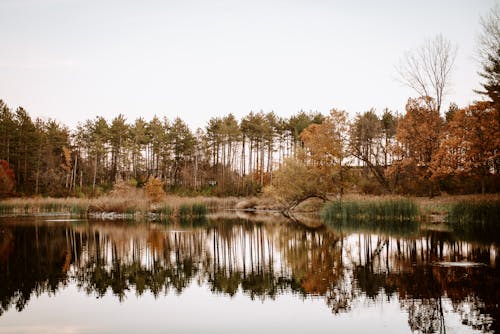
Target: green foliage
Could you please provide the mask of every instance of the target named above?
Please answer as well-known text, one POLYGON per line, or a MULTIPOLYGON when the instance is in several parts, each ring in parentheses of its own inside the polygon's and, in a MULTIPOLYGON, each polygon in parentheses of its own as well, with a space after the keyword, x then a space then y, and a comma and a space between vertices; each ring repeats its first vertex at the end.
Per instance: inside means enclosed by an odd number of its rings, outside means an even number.
POLYGON ((82 204, 74 204, 69 208, 69 212, 73 215, 76 215, 80 217, 85 217, 88 211, 88 205, 82 204))
POLYGON ((193 204, 184 204, 180 205, 179 210, 179 216, 182 217, 201 217, 206 215, 208 210, 206 205, 201 203, 195 203, 193 204))
POLYGON ((198 204, 196 203, 194 204, 193 204, 191 209, 193 217, 194 216, 205 216, 207 213, 207 209, 206 205, 202 204, 198 204))
POLYGON ((4 215, 7 214, 12 214, 16 208, 16 206, 14 205, 9 204, 5 203, 0 203, 0 214, 4 215))
POLYGON ((446 223, 450 226, 459 237, 466 240, 473 240, 487 242, 500 242, 500 200, 486 200, 484 201, 477 201, 461 202, 453 204, 446 219, 446 223))
POLYGON ((416 220, 419 214, 416 204, 408 200, 387 200, 389 201, 371 202, 342 202, 338 201, 329 203, 323 209, 321 215, 327 225, 339 231, 343 232, 356 231, 354 232, 364 231, 371 233, 378 233, 394 235, 404 235, 417 233, 419 229, 419 224, 416 220))
POLYGON ((306 199, 313 197, 319 197, 324 198, 329 187, 328 180, 320 181, 320 176, 311 172, 304 163, 296 159, 288 159, 280 169, 275 173, 272 185, 265 189, 265 193, 275 198, 287 207, 287 209, 292 209, 306 199))
MULTIPOLYGON (((410 122, 405 115, 403 122, 387 109, 379 116, 373 109, 359 115, 350 123, 345 112, 333 110, 327 117, 315 112, 299 112, 285 119, 271 112, 251 112, 238 121, 233 114, 211 118, 206 127, 193 133, 180 117, 170 121, 165 117, 154 117, 149 121, 139 118, 129 123, 121 114, 109 120, 99 117, 83 122, 73 131, 53 120, 32 119, 23 107, 12 110, 0 99, 0 160, 8 161, 14 176, 6 178, 0 167, 0 197, 15 194, 21 196, 39 195, 57 197, 99 197, 111 191, 115 196, 123 185, 124 196, 132 192, 132 188, 144 188, 152 202, 161 202, 165 190, 181 195, 250 196, 261 194, 263 189, 272 183, 271 193, 292 207, 305 198, 347 191, 354 189, 369 193, 398 191, 404 193, 431 195, 438 192, 437 181, 428 178, 428 157, 433 152, 426 145, 434 146, 440 143, 435 137, 439 131, 438 120, 424 113, 416 113, 410 122), (276 182, 281 173, 280 168, 286 171, 287 159, 297 159, 309 172, 305 177, 276 182), (349 170, 362 169, 357 183, 350 180, 349 170), (148 184, 150 175, 164 182, 162 186, 148 184), (291 195, 290 190, 296 191, 298 195, 291 195), (398 147, 401 151, 388 149, 398 147)), ((498 156, 494 161, 488 160, 481 180, 488 192, 497 190, 499 164, 498 156)), ((463 190, 451 183, 444 190, 451 192, 471 192, 475 188, 469 185, 463 190)), ((486 124, 476 128, 490 127, 496 135, 495 128, 486 124)), ((415 99, 412 108, 421 109, 415 99)), ((459 159, 465 161, 476 163, 476 159, 459 159)), ((482 140, 488 144, 494 141, 482 140)))
POLYGON ((160 212, 161 215, 166 217, 171 215, 172 211, 172 208, 170 207, 171 206, 165 205, 161 207, 160 212))
POLYGON ((181 225, 186 226, 199 226, 204 224, 207 222, 206 215, 208 210, 205 204, 199 203, 195 203, 193 204, 182 204, 179 208, 179 220, 181 225))
POLYGON ((330 221, 339 221, 356 220, 361 222, 368 221, 412 221, 417 219, 419 215, 419 211, 417 206, 413 201, 407 200, 387 200, 385 201, 368 201, 366 202, 362 201, 358 202, 352 201, 336 201, 327 204, 323 210, 322 215, 323 219, 330 221))
POLYGON ((191 210, 191 206, 187 204, 182 204, 179 208, 179 216, 182 217, 186 217, 190 216, 192 211, 191 210))

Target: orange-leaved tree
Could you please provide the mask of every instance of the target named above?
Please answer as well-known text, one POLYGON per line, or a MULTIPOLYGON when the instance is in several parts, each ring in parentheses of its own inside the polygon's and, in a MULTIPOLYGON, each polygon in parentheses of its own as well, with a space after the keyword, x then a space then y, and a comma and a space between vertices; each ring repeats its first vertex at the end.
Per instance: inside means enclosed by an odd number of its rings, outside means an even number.
POLYGON ((492 103, 483 101, 473 104, 466 108, 455 111, 451 119, 447 124, 441 135, 439 148, 436 152, 431 163, 432 177, 436 179, 448 176, 470 176, 480 178, 482 194, 486 192, 486 181, 488 176, 494 174, 499 174, 495 162, 500 156, 500 137, 498 131, 499 127, 498 120, 498 110, 492 107, 492 103))
POLYGON ((343 163, 346 157, 346 137, 348 128, 346 111, 332 110, 329 116, 320 124, 311 124, 301 133, 300 138, 303 144, 303 149, 298 150, 296 157, 287 159, 281 168, 275 172, 272 184, 267 191, 285 205, 285 211, 289 211, 306 199, 313 197, 318 197, 325 200, 328 193, 336 191, 342 195, 345 179, 343 163))
POLYGON ((0 198, 6 197, 10 195, 11 195, 15 185, 15 178, 14 173, 10 167, 8 162, 5 160, 0 160, 0 198))
POLYGON ((409 99, 406 108, 406 113, 399 121, 396 134, 396 142, 393 148, 394 160, 392 164, 387 171, 388 175, 397 186, 397 189, 401 192, 421 193, 428 192, 431 196, 433 193, 433 180, 431 180, 431 171, 430 167, 433 156, 439 146, 439 136, 443 122, 436 108, 432 107, 433 103, 431 97, 421 97, 416 99, 409 99))

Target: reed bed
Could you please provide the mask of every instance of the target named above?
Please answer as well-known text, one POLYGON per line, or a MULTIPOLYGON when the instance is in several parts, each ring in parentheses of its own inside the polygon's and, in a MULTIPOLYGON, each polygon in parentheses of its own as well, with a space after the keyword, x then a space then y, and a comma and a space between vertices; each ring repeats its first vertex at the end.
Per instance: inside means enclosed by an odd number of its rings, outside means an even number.
POLYGON ((419 210, 417 205, 412 201, 405 199, 389 199, 391 200, 373 201, 339 201, 328 203, 321 212, 321 216, 326 225, 340 231, 363 231, 376 233, 393 234, 405 234, 417 232, 419 228, 418 217, 419 219, 419 210))
POLYGON ((500 242, 500 200, 480 200, 476 201, 463 201, 453 204, 446 219, 446 224, 450 226, 458 236, 465 239, 472 240, 490 242, 500 242))
POLYGON ((388 220, 395 221, 409 221, 416 220, 419 216, 419 211, 418 207, 413 201, 405 199, 390 199, 392 200, 374 201, 337 201, 329 203, 325 206, 322 212, 322 216, 326 221, 347 220, 356 219, 360 221, 384 221, 388 220))

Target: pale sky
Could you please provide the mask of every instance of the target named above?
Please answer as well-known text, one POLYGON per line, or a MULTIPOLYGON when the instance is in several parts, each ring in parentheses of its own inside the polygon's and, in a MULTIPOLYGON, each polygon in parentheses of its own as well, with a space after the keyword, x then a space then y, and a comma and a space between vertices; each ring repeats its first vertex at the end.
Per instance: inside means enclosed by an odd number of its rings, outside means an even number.
POLYGON ((302 109, 327 113, 332 108, 344 109, 352 115, 374 107, 379 111, 386 107, 402 112, 408 98, 416 95, 397 81, 394 67, 405 51, 417 47, 427 39, 440 33, 459 47, 452 79, 452 88, 444 104, 445 109, 451 100, 463 106, 479 98, 472 90, 479 88, 479 65, 475 59, 476 37, 480 30, 479 20, 494 4, 495 0, 426 0, 414 1, 392 0, 365 1, 291 0, 212 1, 206 0, 137 1, 73 0, 0 0, 0 96, 12 109, 23 105, 32 117, 53 118, 73 128, 80 122, 100 116, 110 119, 122 112, 131 124, 138 116, 149 120, 155 115, 172 119, 179 116, 193 129, 205 126, 210 117, 232 113, 239 119, 251 111, 272 111, 285 118, 302 109))

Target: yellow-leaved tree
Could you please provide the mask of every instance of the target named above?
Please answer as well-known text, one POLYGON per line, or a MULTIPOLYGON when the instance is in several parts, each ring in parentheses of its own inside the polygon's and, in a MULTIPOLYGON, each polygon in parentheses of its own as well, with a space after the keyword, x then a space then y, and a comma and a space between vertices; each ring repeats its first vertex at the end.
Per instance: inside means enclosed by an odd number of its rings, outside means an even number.
POLYGON ((158 203, 159 202, 164 198, 166 194, 163 188, 164 185, 162 180, 161 179, 150 176, 144 187, 147 196, 149 200, 150 200, 154 203, 158 203))
POLYGON ((321 124, 310 124, 299 136, 303 144, 303 149, 298 151, 296 157, 287 159, 281 168, 275 172, 272 184, 266 191, 284 204, 285 211, 290 211, 303 201, 309 198, 316 197, 326 200, 328 194, 334 192, 343 193, 345 178, 345 169, 343 165, 346 155, 346 140, 348 129, 346 112, 333 109, 321 124))

